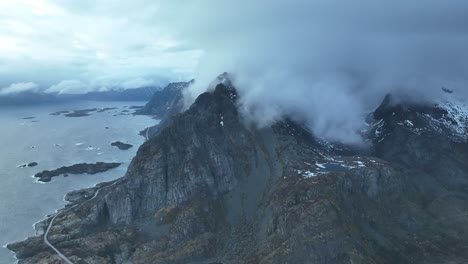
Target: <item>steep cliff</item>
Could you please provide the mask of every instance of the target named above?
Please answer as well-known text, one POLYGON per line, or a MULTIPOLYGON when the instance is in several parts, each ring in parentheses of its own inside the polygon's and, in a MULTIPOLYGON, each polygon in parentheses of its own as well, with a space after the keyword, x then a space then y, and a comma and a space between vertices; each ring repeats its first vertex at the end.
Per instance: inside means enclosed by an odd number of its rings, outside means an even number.
POLYGON ((144 107, 140 109, 135 112, 136 114, 147 115, 151 115, 155 116, 159 118, 163 118, 171 107, 172 103, 175 97, 181 96, 182 90, 190 85, 193 81, 188 82, 178 82, 170 83, 163 89, 159 91, 154 92, 150 100, 144 107))
MULTIPOLYGON (((269 127, 261 128, 245 122, 237 109, 237 93, 231 84, 218 84, 215 91, 201 94, 189 109, 172 117, 151 139, 142 145, 124 177, 119 180, 81 192, 92 199, 77 198, 57 216, 49 234, 49 241, 75 263, 466 263, 468 259, 468 145, 463 138, 440 129, 452 129, 455 122, 449 111, 440 106, 420 107, 392 104, 389 97, 372 116, 366 136, 372 150, 364 152, 318 139, 300 125, 286 119, 269 127)), ((40 231, 38 236, 8 246, 21 259, 19 263, 59 263, 58 257, 42 243, 40 231)), ((37 226, 39 231, 48 225, 50 218, 37 226)))

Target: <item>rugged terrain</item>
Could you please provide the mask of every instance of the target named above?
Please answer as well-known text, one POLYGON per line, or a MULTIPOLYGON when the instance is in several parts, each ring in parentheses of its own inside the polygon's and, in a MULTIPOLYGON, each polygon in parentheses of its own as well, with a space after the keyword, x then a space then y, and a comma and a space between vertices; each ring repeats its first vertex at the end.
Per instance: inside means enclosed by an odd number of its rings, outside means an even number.
MULTIPOLYGON (((44 182, 49 182, 54 177, 62 175, 68 176, 68 174, 95 174, 113 169, 118 167, 123 163, 109 162, 110 163, 102 162, 98 162, 94 163, 80 163, 69 166, 65 166, 52 170, 46 170, 38 173, 34 175, 39 181, 44 182)), ((27 165, 31 168, 32 166, 27 165)))
POLYGON ((176 97, 181 95, 183 89, 189 86, 194 80, 187 82, 179 82, 169 83, 164 89, 155 92, 149 102, 142 108, 137 110, 135 114, 147 115, 151 115, 159 118, 163 118, 171 107, 172 102, 176 97))
POLYGON ((133 147, 133 145, 127 143, 119 142, 121 141, 118 141, 111 143, 111 146, 114 146, 120 149, 121 150, 127 150, 133 147))
MULTIPOLYGON (((369 119, 368 130, 363 132, 369 147, 353 148, 315 138, 307 129, 287 119, 262 129, 244 122, 236 107, 237 93, 230 83, 218 84, 214 91, 202 94, 187 111, 170 117, 151 138, 142 145, 124 177, 114 182, 70 194, 68 207, 59 212, 48 236, 49 241, 75 263, 394 263, 468 263, 468 145, 466 139, 467 116, 462 108, 456 105, 444 104, 427 106, 395 103, 389 95, 369 119)), ((43 243, 43 234, 52 216, 36 225, 37 236, 7 246, 24 263, 61 263, 59 257, 43 243)))

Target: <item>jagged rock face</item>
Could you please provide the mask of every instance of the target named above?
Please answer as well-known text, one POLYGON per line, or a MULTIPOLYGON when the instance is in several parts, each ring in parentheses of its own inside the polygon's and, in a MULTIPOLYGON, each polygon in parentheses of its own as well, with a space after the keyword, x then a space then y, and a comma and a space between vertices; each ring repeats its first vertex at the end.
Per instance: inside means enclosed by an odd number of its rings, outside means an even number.
POLYGON ((390 161, 398 162, 409 168, 419 169, 435 177, 440 184, 449 189, 468 190, 468 142, 462 137, 467 135, 458 131, 468 129, 468 114, 464 115, 462 109, 452 104, 440 104, 432 106, 416 106, 392 105, 388 96, 374 114, 375 121, 371 129, 374 151, 374 155, 390 161), (453 114, 454 110, 459 116, 453 114))
MULTIPOLYGON (((96 198, 60 215, 51 231, 50 241, 74 260, 98 263, 404 263, 466 263, 468 259, 468 188, 468 148, 465 141, 439 131, 430 120, 447 119, 449 111, 432 107, 393 105, 387 100, 373 115, 368 135, 371 146, 370 156, 316 139, 305 129, 291 121, 279 122, 270 127, 260 129, 244 123, 236 108, 237 94, 231 84, 223 83, 212 92, 202 94, 186 112, 175 115, 148 141, 141 146, 125 177, 101 189, 96 198)), ((36 263, 54 258, 40 243, 41 239, 33 239, 8 246, 19 253, 23 263, 36 263)), ((70 196, 73 201, 83 201, 78 197, 70 196)), ((82 192, 88 195, 92 190, 82 192)))
POLYGON ((248 164, 247 160, 251 159, 253 142, 250 134, 239 122, 238 114, 230 94, 218 88, 214 93, 208 93, 201 95, 190 109, 176 118, 171 125, 160 132, 159 136, 143 144, 130 166, 127 173, 128 183, 120 194, 120 189, 110 194, 108 199, 111 215, 117 215, 124 211, 132 212, 132 215, 113 217, 112 222, 118 222, 121 218, 127 222, 136 217, 142 217, 155 214, 157 210, 167 205, 178 205, 190 199, 216 197, 227 192, 235 186, 237 179, 248 164), (128 191, 126 186, 134 186, 139 189, 132 193, 138 196, 131 197, 132 204, 124 204, 132 207, 128 210, 122 210, 120 203, 114 208, 113 201, 128 191), (235 163, 238 159, 240 154, 245 161, 245 165, 235 163))
POLYGON ((185 88, 189 86, 193 81, 188 82, 181 82, 169 83, 163 90, 155 92, 149 102, 141 109, 135 112, 135 114, 147 115, 151 115, 155 116, 159 118, 163 118, 171 107, 171 104, 176 97, 181 95, 181 91, 185 88))

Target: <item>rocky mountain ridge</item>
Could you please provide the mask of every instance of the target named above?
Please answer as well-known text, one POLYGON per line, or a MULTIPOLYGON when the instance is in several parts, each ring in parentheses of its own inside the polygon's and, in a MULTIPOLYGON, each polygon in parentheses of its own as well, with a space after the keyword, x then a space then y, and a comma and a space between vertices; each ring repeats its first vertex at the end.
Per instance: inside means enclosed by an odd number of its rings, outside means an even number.
MULTIPOLYGON (((431 107, 417 107, 393 104, 390 97, 373 113, 366 136, 371 148, 364 151, 333 144, 317 138, 299 124, 286 120, 261 129, 245 124, 236 107, 237 91, 226 83, 217 85, 214 91, 201 94, 189 109, 173 116, 138 151, 125 176, 115 182, 79 192, 69 206, 78 205, 57 215, 48 240, 75 263, 465 263, 468 259, 468 143, 438 130, 429 122, 450 117, 450 112, 431 107)), ((43 231, 49 222, 50 217, 37 225, 38 235, 8 246, 20 259, 19 263, 60 263, 60 259, 42 243, 43 231)))
POLYGON ((163 118, 171 107, 171 104, 175 98, 182 96, 182 90, 187 87, 194 82, 194 80, 187 82, 179 82, 169 83, 166 87, 161 90, 154 93, 149 101, 143 108, 136 111, 136 114, 147 115, 151 115, 161 119, 163 118))

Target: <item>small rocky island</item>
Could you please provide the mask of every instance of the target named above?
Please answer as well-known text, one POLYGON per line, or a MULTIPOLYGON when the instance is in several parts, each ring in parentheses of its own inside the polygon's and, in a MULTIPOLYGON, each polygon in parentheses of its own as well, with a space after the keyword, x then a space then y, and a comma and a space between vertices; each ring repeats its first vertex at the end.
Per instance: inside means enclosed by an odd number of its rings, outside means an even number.
POLYGON ((48 171, 48 170, 35 174, 34 177, 39 178, 38 180, 42 182, 47 182, 51 181, 52 177, 63 175, 72 174, 94 174, 104 172, 118 167, 123 163, 117 163, 113 162, 109 163, 103 162, 98 162, 93 164, 86 163, 82 163, 76 164, 69 166, 64 166, 54 170, 48 171))
POLYGON ((36 162, 31 162, 27 164, 23 164, 18 166, 19 168, 34 167, 38 165, 38 163, 36 162))
POLYGON ((133 147, 133 145, 125 143, 118 141, 111 143, 111 146, 114 146, 120 149, 121 150, 127 150, 133 147))
POLYGON ((71 112, 67 110, 63 110, 65 111, 58 111, 50 114, 50 115, 59 116, 57 115, 67 114, 71 112))
POLYGON ((93 109, 89 109, 75 110, 72 112, 64 114, 64 116, 69 117, 83 117, 91 115, 92 113, 97 111, 99 109, 95 108, 91 108, 93 109))
POLYGON ((92 108, 88 109, 72 110, 67 110, 55 112, 50 114, 51 115, 58 116, 62 115, 66 117, 84 117, 89 116, 95 113, 103 113, 103 112, 116 110, 119 108, 115 107, 106 107, 104 108, 92 108))

